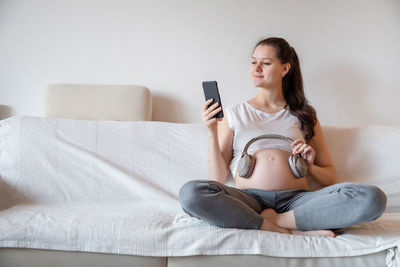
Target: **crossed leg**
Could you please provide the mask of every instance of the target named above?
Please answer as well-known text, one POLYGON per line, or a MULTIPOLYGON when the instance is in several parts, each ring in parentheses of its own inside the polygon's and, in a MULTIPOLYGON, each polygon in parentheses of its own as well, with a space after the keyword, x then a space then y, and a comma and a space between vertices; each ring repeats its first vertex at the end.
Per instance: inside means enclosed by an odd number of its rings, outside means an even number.
POLYGON ((301 231, 296 229, 295 223, 295 219, 293 210, 284 213, 278 214, 272 209, 268 208, 268 209, 263 210, 260 214, 264 219, 263 225, 261 226, 260 230, 265 230, 270 231, 275 228, 281 230, 275 232, 285 232, 289 234, 298 235, 306 235, 325 236, 336 237, 337 235, 336 233, 330 230, 317 230, 301 231), (285 228, 280 226, 281 225, 288 226, 289 224, 289 228, 285 228))
POLYGON ((323 188, 323 189, 312 192, 302 192, 289 206, 287 211, 279 214, 271 209, 265 209, 260 213, 263 217, 279 227, 290 230, 292 234, 311 235, 322 235, 335 237, 336 235, 332 230, 319 230, 322 229, 334 229, 348 227, 352 225, 377 219, 383 212, 386 206, 386 195, 377 187, 370 185, 355 183, 340 183, 323 188))

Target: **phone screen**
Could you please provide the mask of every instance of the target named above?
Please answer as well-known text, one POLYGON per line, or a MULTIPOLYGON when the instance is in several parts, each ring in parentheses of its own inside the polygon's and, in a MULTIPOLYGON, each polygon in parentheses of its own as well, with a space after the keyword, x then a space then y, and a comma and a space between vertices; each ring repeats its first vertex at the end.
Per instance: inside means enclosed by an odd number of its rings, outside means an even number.
POLYGON ((211 98, 213 98, 213 101, 208 105, 210 106, 217 102, 218 102, 220 107, 221 107, 221 111, 216 114, 213 118, 223 118, 223 112, 222 105, 219 93, 218 86, 216 81, 203 81, 203 83, 202 84, 205 98, 205 102, 206 101, 211 98))

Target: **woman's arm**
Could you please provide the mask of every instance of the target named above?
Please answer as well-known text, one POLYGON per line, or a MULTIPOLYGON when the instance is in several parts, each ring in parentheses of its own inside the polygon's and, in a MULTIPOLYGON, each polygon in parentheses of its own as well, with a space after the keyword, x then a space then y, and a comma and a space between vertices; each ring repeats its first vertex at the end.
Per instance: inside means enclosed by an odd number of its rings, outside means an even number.
POLYGON ((328 166, 322 167, 314 164, 312 168, 310 170, 308 175, 321 184, 327 186, 332 185, 336 183, 336 172, 334 166, 328 166))
POLYGON ((309 174, 312 178, 318 182, 323 185, 331 185, 336 183, 336 171, 332 162, 331 158, 323 133, 319 120, 318 119, 314 129, 314 134, 313 138, 306 143, 311 146, 315 150, 315 155, 314 162, 309 170, 309 174))
POLYGON ((318 182, 323 185, 330 185, 335 184, 336 180, 336 172, 332 162, 319 121, 318 120, 314 128, 314 137, 305 144, 302 139, 298 139, 293 142, 291 146, 294 154, 301 154, 302 158, 306 160, 308 167, 308 175, 318 182))
POLYGON ((209 167, 212 179, 219 182, 224 183, 230 171, 229 164, 233 156, 232 148, 233 136, 233 131, 229 128, 228 123, 226 117, 222 119, 218 118, 213 118, 221 109, 221 107, 216 107, 220 104, 218 102, 210 106, 209 105, 213 99, 209 99, 204 103, 203 108, 201 115, 201 119, 202 119, 208 129, 209 142, 208 159, 209 167))
POLYGON ((225 116, 222 121, 218 125, 218 134, 213 133, 209 133, 209 142, 208 161, 212 179, 219 182, 224 183, 230 172, 229 165, 232 159, 233 155, 232 149, 233 135, 233 131, 229 127, 225 116))

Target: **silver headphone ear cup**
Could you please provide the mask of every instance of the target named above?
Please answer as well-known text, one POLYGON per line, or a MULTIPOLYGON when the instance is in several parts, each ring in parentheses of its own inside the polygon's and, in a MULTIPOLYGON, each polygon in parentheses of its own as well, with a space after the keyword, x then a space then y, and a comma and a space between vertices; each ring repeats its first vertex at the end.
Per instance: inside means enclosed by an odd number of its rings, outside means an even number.
POLYGON ((237 171, 240 177, 245 178, 249 178, 251 175, 253 171, 255 163, 253 156, 247 154, 240 159, 238 164, 237 171))
POLYGON ((299 172, 299 173, 301 176, 302 177, 306 176, 308 169, 307 163, 300 155, 297 159, 296 164, 297 169, 299 172))
POLYGON ((294 156, 296 155, 292 155, 288 158, 288 162, 291 170, 293 174, 296 178, 300 178, 301 177, 297 169, 296 168, 294 161, 295 160, 294 156))
POLYGON ((307 173, 307 169, 308 169, 306 161, 299 155, 291 155, 288 160, 289 162, 290 167, 295 177, 298 178, 304 177, 307 173))

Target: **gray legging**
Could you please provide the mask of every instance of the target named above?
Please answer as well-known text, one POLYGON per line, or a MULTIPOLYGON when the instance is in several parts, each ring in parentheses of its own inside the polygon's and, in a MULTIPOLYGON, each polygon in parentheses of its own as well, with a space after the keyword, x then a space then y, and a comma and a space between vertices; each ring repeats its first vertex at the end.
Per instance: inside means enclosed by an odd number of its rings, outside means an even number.
POLYGON ((248 229, 259 229, 263 222, 263 217, 258 213, 267 208, 272 208, 278 213, 294 210, 295 221, 298 230, 307 230, 328 229, 335 230, 364 222, 372 221, 380 217, 386 207, 386 196, 382 190, 375 186, 356 183, 343 183, 335 184, 313 192, 302 189, 271 191, 251 188, 241 189, 234 188, 212 180, 193 180, 184 184, 179 191, 179 200, 184 211, 191 216, 196 217, 212 225, 222 227, 248 229))

